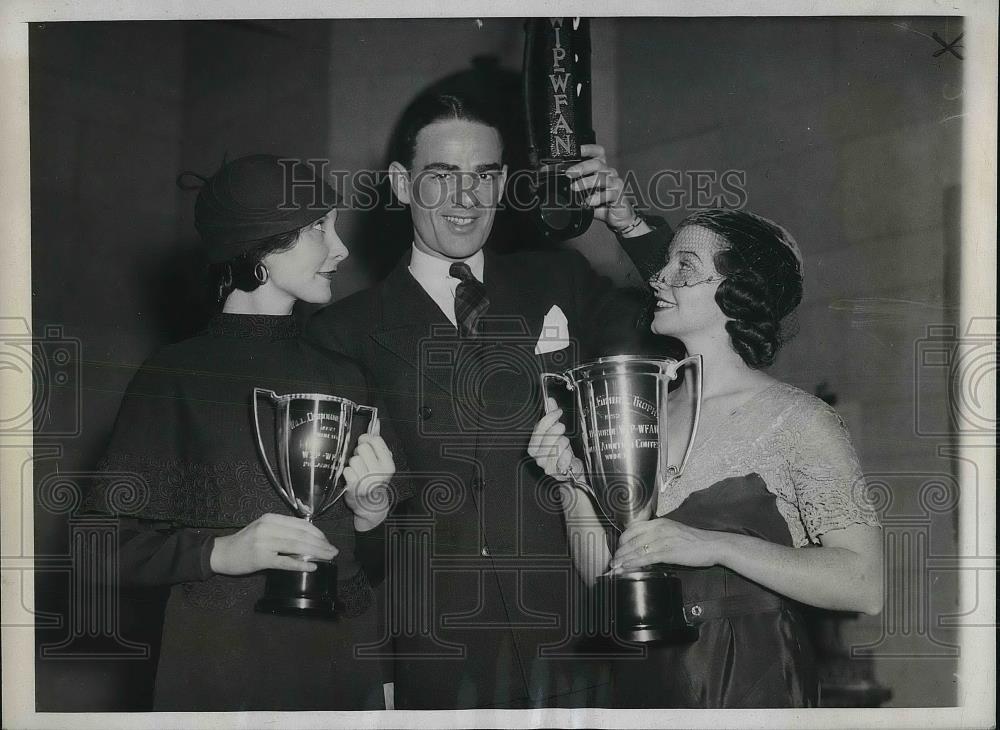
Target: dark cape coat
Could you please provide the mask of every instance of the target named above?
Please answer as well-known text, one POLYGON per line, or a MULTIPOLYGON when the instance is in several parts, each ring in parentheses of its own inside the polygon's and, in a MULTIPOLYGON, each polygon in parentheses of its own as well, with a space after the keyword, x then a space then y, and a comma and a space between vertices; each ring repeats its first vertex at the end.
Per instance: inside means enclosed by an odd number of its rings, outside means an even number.
MULTIPOLYGON (((194 711, 341 709, 381 709, 383 705, 383 672, 378 659, 357 659, 354 649, 381 637, 375 589, 382 580, 384 527, 362 533, 354 531, 353 515, 341 501, 315 523, 337 548, 338 594, 345 616, 337 622, 254 613, 254 604, 264 591, 264 571, 244 576, 216 575, 209 567, 215 537, 235 532, 266 513, 292 514, 265 474, 257 448, 250 400, 254 386, 285 394, 294 392, 335 394, 363 404, 373 403, 366 379, 356 363, 302 340, 293 317, 221 315, 212 320, 203 334, 162 349, 143 364, 127 389, 101 469, 107 476, 87 498, 85 509, 120 515, 118 574, 123 585, 133 588, 169 586, 154 701, 154 709, 194 711)), ((273 443, 273 412, 262 399, 261 418, 265 443, 273 443)))

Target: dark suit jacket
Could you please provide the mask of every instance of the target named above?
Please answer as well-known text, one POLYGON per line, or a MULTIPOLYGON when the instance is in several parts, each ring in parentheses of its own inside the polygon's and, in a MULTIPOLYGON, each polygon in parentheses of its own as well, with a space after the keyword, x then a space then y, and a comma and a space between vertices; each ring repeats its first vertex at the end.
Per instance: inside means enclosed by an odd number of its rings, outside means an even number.
MULTIPOLYGON (((414 494, 389 522, 388 619, 392 641, 364 651, 394 651, 396 708, 574 706, 593 701, 591 688, 600 682, 598 669, 572 656, 574 640, 581 634, 577 618, 581 584, 569 558, 563 520, 553 481, 545 477, 526 453, 528 438, 543 409, 538 378, 543 371, 559 371, 627 342, 637 318, 636 298, 621 295, 576 252, 564 250, 486 256, 484 278, 490 305, 477 339, 464 339, 407 270, 409 255, 380 284, 338 302, 312 316, 305 334, 319 344, 355 357, 367 370, 403 450, 414 494), (546 314, 555 304, 568 318, 570 347, 538 356, 534 353, 546 314)), ((665 225, 653 233, 627 241, 629 254, 639 263, 659 255, 670 232, 665 225)))

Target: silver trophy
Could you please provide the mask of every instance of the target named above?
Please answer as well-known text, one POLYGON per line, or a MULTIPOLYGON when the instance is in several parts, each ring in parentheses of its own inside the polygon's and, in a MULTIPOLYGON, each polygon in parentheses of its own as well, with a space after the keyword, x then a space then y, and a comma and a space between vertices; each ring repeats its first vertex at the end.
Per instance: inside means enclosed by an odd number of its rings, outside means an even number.
MULTIPOLYGON (((543 394, 555 397, 548 389, 552 381, 561 382, 573 397, 571 407, 563 413, 575 413, 575 422, 565 425, 578 431, 586 474, 569 473, 574 484, 585 490, 619 534, 612 534, 612 552, 616 547, 618 535, 634 522, 650 519, 655 514, 657 495, 669 487, 670 480, 683 472, 697 435, 702 399, 702 360, 700 355, 678 360, 621 355, 599 359, 562 372, 541 374, 543 394), (691 365, 696 374, 695 389, 696 398, 690 439, 679 465, 671 465, 666 442, 668 384, 677 378, 680 368, 691 365)), ((639 570, 598 578, 597 589, 611 607, 611 619, 618 637, 630 641, 668 641, 678 643, 697 639, 697 629, 685 622, 680 581, 668 565, 656 565, 639 570)))
MULTIPOLYGON (((269 389, 253 388, 254 426, 261 457, 274 487, 296 516, 311 522, 333 506, 344 494, 347 485, 341 483, 344 467, 362 432, 377 433, 377 408, 359 405, 345 398, 316 393, 279 395, 269 389), (258 408, 261 397, 266 397, 275 408, 274 437, 277 474, 271 464, 262 431, 258 408), (360 413, 369 415, 367 426, 355 415, 360 413)), ((268 570, 264 596, 256 603, 255 610, 266 613, 315 616, 329 618, 336 617, 336 566, 332 561, 315 560, 317 570, 311 571, 268 570)), ((313 556, 294 556, 312 560, 313 556)))

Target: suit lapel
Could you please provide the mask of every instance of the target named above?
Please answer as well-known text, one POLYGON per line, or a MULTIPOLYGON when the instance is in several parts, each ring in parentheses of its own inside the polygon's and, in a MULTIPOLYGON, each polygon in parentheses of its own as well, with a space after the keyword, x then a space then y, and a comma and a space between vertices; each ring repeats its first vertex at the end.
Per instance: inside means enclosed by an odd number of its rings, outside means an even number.
POLYGON ((391 353, 443 391, 451 395, 450 382, 432 376, 428 367, 421 367, 421 347, 431 337, 448 339, 457 337, 457 329, 408 271, 409 256, 405 255, 382 284, 378 302, 381 310, 375 318, 377 324, 370 336, 378 345, 391 353))

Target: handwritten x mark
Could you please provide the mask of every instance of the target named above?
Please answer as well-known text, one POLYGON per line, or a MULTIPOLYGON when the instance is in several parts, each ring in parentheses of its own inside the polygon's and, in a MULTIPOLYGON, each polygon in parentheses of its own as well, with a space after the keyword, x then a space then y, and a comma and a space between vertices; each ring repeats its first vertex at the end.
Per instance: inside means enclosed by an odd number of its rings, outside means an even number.
POLYGON ((959 53, 957 49, 963 47, 956 44, 958 44, 964 36, 964 32, 962 33, 950 43, 945 42, 936 32, 932 32, 932 38, 940 44, 943 47, 932 54, 932 56, 936 58, 947 52, 950 53, 959 59, 964 61, 964 57, 959 53))

